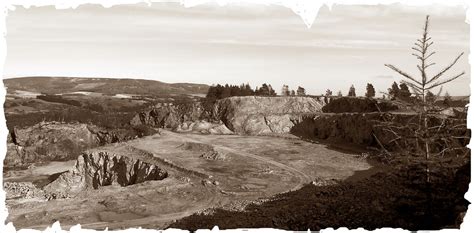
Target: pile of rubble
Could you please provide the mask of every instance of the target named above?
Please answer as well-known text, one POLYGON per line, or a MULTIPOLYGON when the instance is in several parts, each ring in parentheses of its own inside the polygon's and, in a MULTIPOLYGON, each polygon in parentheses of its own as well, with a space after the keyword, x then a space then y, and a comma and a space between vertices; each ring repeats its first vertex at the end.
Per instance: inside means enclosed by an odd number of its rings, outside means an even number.
POLYGON ((17 199, 24 198, 22 199, 41 198, 46 198, 44 191, 36 187, 33 183, 29 182, 5 182, 3 186, 4 190, 6 193, 6 198, 7 200, 12 199, 17 199))

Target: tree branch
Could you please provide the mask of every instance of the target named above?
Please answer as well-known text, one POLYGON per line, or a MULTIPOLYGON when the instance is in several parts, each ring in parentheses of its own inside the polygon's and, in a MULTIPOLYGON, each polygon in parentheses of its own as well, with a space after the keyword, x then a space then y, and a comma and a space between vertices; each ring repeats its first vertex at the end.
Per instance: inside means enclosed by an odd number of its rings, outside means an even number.
POLYGON ((465 74, 464 70, 463 72, 453 77, 448 79, 441 82, 437 82, 426 89, 428 89, 428 90, 444 84, 452 81, 460 77, 465 74))
POLYGON ((441 77, 444 73, 454 66, 464 53, 463 51, 461 54, 457 56, 453 62, 437 74, 432 77, 427 83, 428 84, 429 84, 434 81, 441 77))
POLYGON ((408 79, 409 79, 418 84, 421 86, 422 84, 411 76, 403 71, 394 66, 390 64, 385 64, 385 66, 391 69, 400 74, 408 79))

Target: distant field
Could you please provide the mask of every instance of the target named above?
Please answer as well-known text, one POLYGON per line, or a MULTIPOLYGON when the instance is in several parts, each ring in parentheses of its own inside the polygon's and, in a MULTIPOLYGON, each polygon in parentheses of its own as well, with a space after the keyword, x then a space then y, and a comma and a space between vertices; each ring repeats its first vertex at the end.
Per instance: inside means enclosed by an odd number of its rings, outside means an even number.
POLYGON ((150 80, 120 79, 90 78, 50 77, 26 77, 20 78, 4 79, 4 83, 7 88, 7 97, 4 106, 8 126, 11 130, 14 127, 26 127, 42 121, 51 121, 72 122, 93 123, 97 125, 108 127, 119 127, 128 123, 132 116, 142 110, 161 102, 172 102, 179 103, 199 100, 207 92, 208 86, 203 84, 191 84, 185 83, 171 84, 150 80))
POLYGON ((22 77, 20 78, 12 78, 3 80, 9 94, 15 93, 15 91, 23 91, 47 94, 60 94, 76 92, 91 92, 100 93, 108 95, 124 94, 139 95, 149 95, 151 96, 167 94, 206 94, 209 86, 204 84, 179 83, 171 84, 153 80, 133 79, 90 78, 56 77, 22 77))

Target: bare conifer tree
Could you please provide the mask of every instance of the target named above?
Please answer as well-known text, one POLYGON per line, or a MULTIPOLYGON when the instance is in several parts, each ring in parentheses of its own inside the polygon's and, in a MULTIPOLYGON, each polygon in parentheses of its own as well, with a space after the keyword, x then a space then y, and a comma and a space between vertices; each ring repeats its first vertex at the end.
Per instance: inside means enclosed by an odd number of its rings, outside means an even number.
POLYGON ((401 81, 409 86, 415 95, 422 98, 422 103, 426 103, 425 102, 426 93, 434 89, 452 81, 460 77, 466 73, 464 71, 450 78, 442 79, 442 76, 455 65, 464 53, 460 53, 449 65, 431 77, 428 78, 427 69, 436 64, 433 62, 429 62, 429 60, 436 52, 430 50, 430 48, 433 44, 432 38, 428 36, 429 22, 429 16, 426 16, 426 19, 422 37, 415 42, 412 55, 418 59, 420 64, 417 65, 417 67, 420 72, 420 78, 416 78, 408 73, 401 70, 393 65, 389 64, 384 65, 388 67, 401 75, 405 80, 401 81))
MULTIPOLYGON (((436 64, 430 61, 432 57, 436 52, 431 49, 433 43, 432 39, 429 35, 429 16, 426 16, 426 20, 424 26, 421 38, 417 40, 411 49, 415 52, 411 53, 420 62, 417 66, 420 73, 418 77, 413 76, 391 64, 386 64, 384 65, 401 75, 403 78, 402 83, 406 84, 417 98, 415 109, 418 113, 419 121, 414 133, 415 140, 420 142, 420 148, 427 162, 428 162, 432 153, 430 146, 436 139, 434 138, 442 134, 440 131, 441 126, 429 126, 429 119, 430 115, 436 108, 432 101, 432 93, 436 87, 440 89, 437 96, 439 97, 443 85, 457 79, 465 74, 465 72, 461 72, 451 77, 445 78, 443 75, 457 63, 464 53, 460 53, 451 63, 432 76, 428 76, 428 69, 436 64)), ((393 128, 401 128, 393 126, 388 128, 395 134, 397 134, 393 128)), ((428 165, 426 169, 427 175, 427 180, 429 183, 429 169, 428 165)), ((396 135, 399 139, 402 135, 396 135)), ((446 137, 446 135, 442 135, 442 137, 446 137)), ((441 151, 444 153, 444 149, 441 151)))

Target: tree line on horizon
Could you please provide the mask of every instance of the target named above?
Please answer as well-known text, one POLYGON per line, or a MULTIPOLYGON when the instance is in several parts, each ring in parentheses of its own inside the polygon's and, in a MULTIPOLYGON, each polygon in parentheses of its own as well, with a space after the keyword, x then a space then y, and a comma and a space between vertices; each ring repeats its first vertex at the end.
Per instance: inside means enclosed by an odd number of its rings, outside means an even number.
MULTIPOLYGON (((216 100, 234 96, 268 96, 270 97, 277 96, 277 94, 270 84, 264 83, 262 86, 253 88, 248 84, 234 85, 224 84, 226 85, 217 84, 210 87, 205 99, 214 101, 216 100)), ((413 96, 407 84, 403 82, 399 84, 397 82, 393 82, 390 88, 387 89, 387 92, 382 92, 382 99, 399 100, 410 102, 416 101, 416 96, 413 96)), ((298 86, 297 90, 290 90, 289 85, 283 85, 280 96, 307 96, 306 91, 304 87, 298 86)), ((376 94, 376 91, 372 83, 367 83, 365 97, 368 98, 374 98, 376 94)), ((343 97, 343 93, 339 90, 336 95, 328 88, 323 96, 326 103, 329 97, 343 97)), ((437 101, 437 96, 429 90, 426 94, 427 101, 433 103, 437 101)), ((357 97, 354 85, 351 85, 346 96, 351 97, 357 97)), ((445 105, 449 105, 452 101, 452 99, 448 92, 446 92, 443 102, 445 105)))
MULTIPOLYGON (((261 87, 257 86, 254 90, 249 84, 231 85, 227 84, 223 85, 219 84, 210 86, 206 95, 206 99, 210 100, 214 100, 221 99, 234 96, 277 96, 276 92, 270 84, 263 83, 261 87)), ((304 87, 298 86, 297 90, 289 90, 288 85, 284 85, 281 92, 281 96, 306 96, 306 91, 304 87)))

